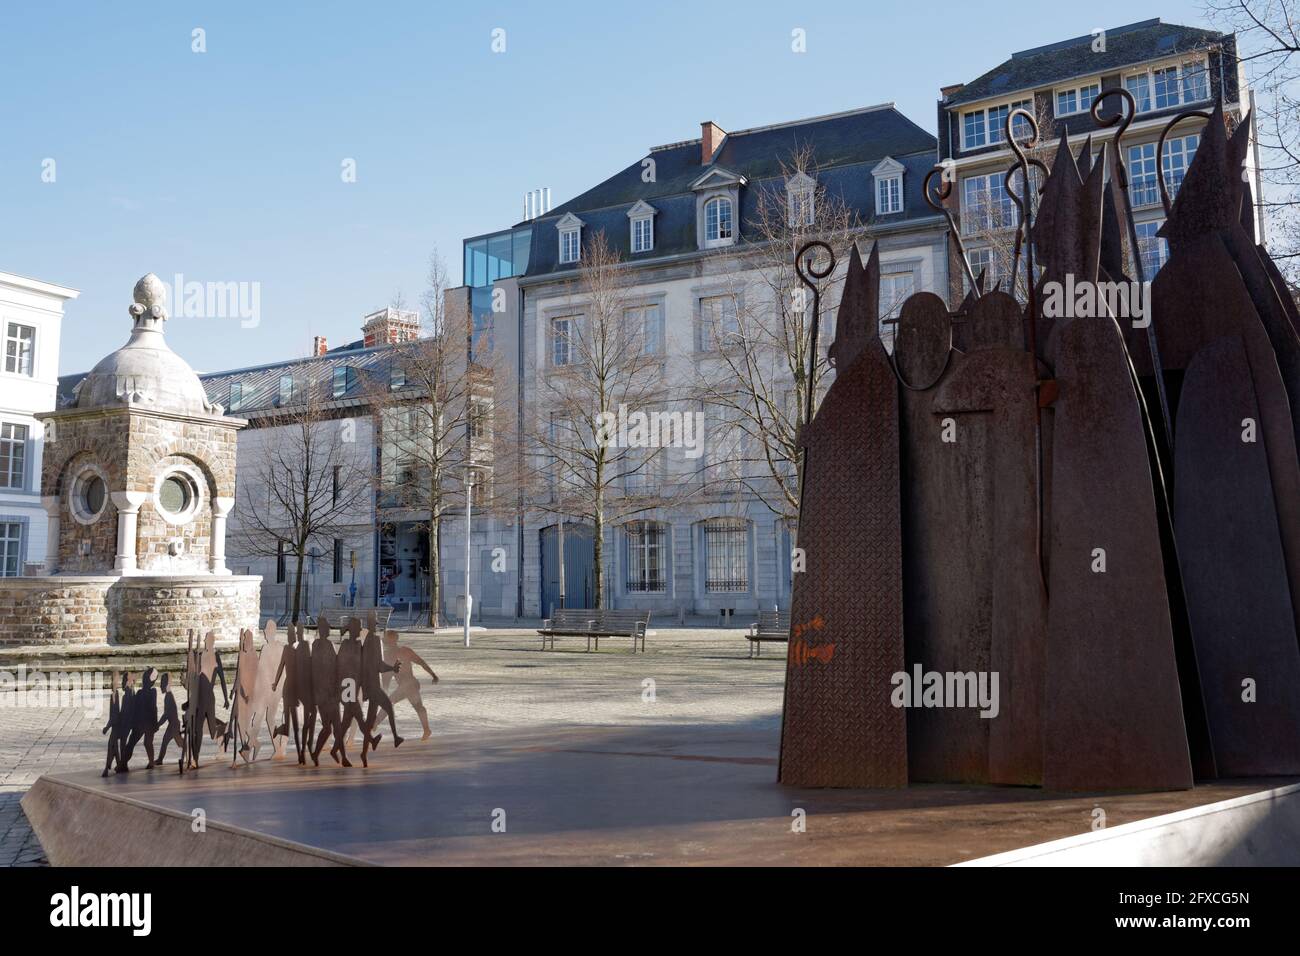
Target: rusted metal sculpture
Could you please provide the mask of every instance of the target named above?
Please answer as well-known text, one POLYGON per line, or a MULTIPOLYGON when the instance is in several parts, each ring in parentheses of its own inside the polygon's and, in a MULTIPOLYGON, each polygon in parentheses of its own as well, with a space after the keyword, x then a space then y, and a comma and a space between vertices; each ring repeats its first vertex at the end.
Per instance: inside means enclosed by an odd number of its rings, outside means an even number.
MULTIPOLYGON (((1135 107, 1127 91, 1111 89, 1093 105, 1093 119, 1117 132, 1093 160, 1091 138, 1076 156, 1063 135, 1050 166, 1028 156, 1039 131, 1024 110, 1008 115, 1004 134, 1016 158, 1005 185, 1018 211, 1014 274, 1026 278, 1022 303, 971 274, 947 199, 952 183, 925 179, 925 199, 949 219, 955 261, 965 270, 969 291, 954 311, 932 293, 916 293, 902 305, 891 354, 877 338, 878 270, 851 257, 830 357, 837 376, 802 436, 805 453, 799 543, 807 565, 794 576, 780 775, 782 783, 821 786, 899 786, 910 780, 1032 784, 1062 790, 1187 788, 1199 776, 1300 774, 1300 316, 1278 270, 1255 239, 1249 186, 1243 175, 1250 118, 1229 134, 1222 110, 1182 113, 1168 124, 1204 119, 1202 141, 1175 198, 1161 180, 1171 258, 1153 282, 1147 314, 1113 289, 1145 280, 1120 149, 1135 107), (987 686, 997 691, 997 704, 976 708, 952 690, 987 686), (1090 293, 1061 311, 1061 288, 1090 293)), ((795 262, 805 284, 831 273, 806 270, 804 247, 795 262)))

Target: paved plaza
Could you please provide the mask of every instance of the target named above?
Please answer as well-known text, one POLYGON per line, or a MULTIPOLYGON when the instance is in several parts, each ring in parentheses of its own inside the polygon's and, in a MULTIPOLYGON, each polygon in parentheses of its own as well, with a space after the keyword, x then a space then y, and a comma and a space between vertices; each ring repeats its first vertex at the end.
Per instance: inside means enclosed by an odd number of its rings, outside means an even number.
MULTIPOLYGON (((616 726, 631 729, 674 727, 689 735, 690 729, 739 724, 771 741, 770 754, 774 759, 779 733, 784 667, 783 647, 769 648, 763 659, 749 660, 742 630, 658 629, 647 641, 648 653, 631 654, 628 641, 602 641, 600 652, 585 653, 582 639, 557 639, 555 651, 540 651, 540 640, 532 629, 493 629, 473 632, 471 649, 463 648, 459 634, 408 632, 402 636, 439 674, 437 686, 419 671, 434 737, 476 734, 523 734, 616 726)), ((104 715, 87 715, 84 708, 8 707, 0 710, 0 865, 42 864, 45 858, 18 803, 41 774, 102 768, 105 748, 104 715)), ((415 745, 421 733, 418 718, 408 704, 398 704, 399 730, 415 745)), ((144 755, 139 748, 132 762, 143 775, 144 755)), ((222 659, 233 674, 233 653, 225 653, 222 659)), ((386 740, 376 763, 382 763, 389 752, 386 740)))

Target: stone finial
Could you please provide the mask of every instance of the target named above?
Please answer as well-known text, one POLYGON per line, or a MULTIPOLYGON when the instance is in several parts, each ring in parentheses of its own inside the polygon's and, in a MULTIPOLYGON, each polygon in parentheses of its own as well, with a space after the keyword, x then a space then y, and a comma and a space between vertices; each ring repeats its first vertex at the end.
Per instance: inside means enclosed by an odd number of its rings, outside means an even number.
POLYGON ((154 273, 149 273, 141 278, 135 285, 133 291, 133 303, 130 307, 129 311, 139 325, 147 323, 152 325, 159 324, 168 318, 166 307, 167 289, 154 273))

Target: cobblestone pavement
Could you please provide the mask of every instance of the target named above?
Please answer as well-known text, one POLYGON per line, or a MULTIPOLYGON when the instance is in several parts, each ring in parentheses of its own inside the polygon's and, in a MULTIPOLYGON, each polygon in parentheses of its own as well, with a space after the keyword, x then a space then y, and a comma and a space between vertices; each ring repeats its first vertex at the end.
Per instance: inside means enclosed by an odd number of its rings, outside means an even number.
MULTIPOLYGON (((584 653, 585 639, 557 638, 555 651, 540 652, 540 640, 533 630, 500 629, 472 632, 470 649, 462 647, 460 634, 409 632, 401 640, 416 649, 441 678, 435 686, 421 670, 423 695, 434 734, 607 725, 746 723, 779 727, 784 671, 784 647, 768 645, 768 656, 750 661, 742 630, 659 629, 647 639, 648 653, 630 653, 630 639, 602 641, 599 653, 584 653)), ((40 774, 102 768, 105 754, 103 701, 98 698, 76 707, 14 707, 10 698, 0 709, 0 866, 44 864, 44 856, 18 803, 40 774)), ((419 721, 409 705, 398 704, 398 726, 403 735, 420 735, 419 721)), ((232 654, 222 658, 233 673, 232 654)), ((136 762, 143 766, 143 750, 137 749, 136 762)))

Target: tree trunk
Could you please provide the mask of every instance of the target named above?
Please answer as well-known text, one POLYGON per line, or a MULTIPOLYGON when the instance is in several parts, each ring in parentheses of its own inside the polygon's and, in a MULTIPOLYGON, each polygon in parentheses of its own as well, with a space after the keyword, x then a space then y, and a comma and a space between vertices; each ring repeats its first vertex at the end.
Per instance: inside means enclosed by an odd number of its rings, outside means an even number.
POLYGON ((604 607, 603 533, 605 522, 603 489, 598 487, 595 499, 595 505, 593 517, 593 559, 594 593, 593 608, 600 609, 604 607))
POLYGON ((302 572, 305 548, 301 543, 297 548, 295 567, 295 579, 293 593, 292 614, 291 619, 294 624, 298 623, 300 616, 302 580, 302 572))
POLYGON ((439 625, 440 607, 440 533, 439 522, 436 515, 430 515, 428 536, 429 544, 429 584, 428 588, 429 606, 429 626, 436 629, 439 625))

